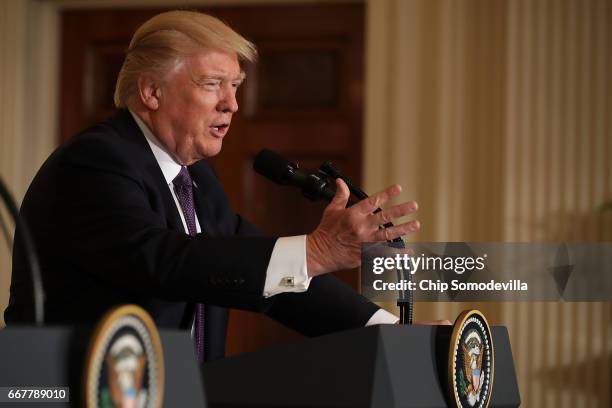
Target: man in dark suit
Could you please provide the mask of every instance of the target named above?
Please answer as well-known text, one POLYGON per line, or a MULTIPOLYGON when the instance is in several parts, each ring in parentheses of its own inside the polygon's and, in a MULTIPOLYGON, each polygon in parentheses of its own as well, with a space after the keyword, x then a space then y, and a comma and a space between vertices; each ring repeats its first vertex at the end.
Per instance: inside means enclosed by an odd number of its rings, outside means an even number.
MULTIPOLYGON (((296 237, 265 237, 230 208, 221 185, 205 160, 219 154, 233 115, 238 109, 235 92, 245 77, 238 61, 255 59, 254 46, 218 20, 200 13, 181 11, 160 14, 142 25, 133 37, 117 82, 115 101, 119 111, 111 119, 81 132, 53 153, 38 172, 25 197, 21 212, 30 226, 39 251, 46 294, 45 307, 47 323, 72 324, 94 324, 105 311, 114 306, 132 302, 146 308, 159 327, 192 329, 197 343, 199 322, 206 333, 204 354, 208 361, 223 356, 228 306, 259 311, 309 336, 376 323, 392 323, 397 319, 353 291, 327 272, 358 266, 361 242, 391 239, 419 229, 418 221, 409 222, 381 231, 378 226, 417 210, 414 202, 401 203, 373 215, 373 210, 401 191, 395 185, 346 210, 349 193, 345 183, 337 181, 337 194, 324 212, 319 226, 312 234, 296 237)), ((30 284, 23 253, 15 248, 10 304, 4 316, 8 324, 30 321, 32 314, 30 284)))

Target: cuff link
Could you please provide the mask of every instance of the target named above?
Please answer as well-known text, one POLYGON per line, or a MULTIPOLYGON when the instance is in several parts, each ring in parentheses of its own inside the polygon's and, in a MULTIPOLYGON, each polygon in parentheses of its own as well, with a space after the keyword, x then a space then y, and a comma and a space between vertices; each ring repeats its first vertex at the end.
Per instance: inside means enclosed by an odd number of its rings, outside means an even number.
POLYGON ((292 276, 288 277, 285 277, 281 279, 280 286, 289 287, 294 287, 295 285, 294 277, 292 276))

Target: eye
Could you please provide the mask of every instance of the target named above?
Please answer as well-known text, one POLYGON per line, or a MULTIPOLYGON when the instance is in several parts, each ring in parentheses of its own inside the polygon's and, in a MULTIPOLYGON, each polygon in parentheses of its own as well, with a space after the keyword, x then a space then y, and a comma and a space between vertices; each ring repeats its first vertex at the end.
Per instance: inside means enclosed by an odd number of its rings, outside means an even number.
POLYGON ((220 80, 208 78, 198 81, 194 81, 198 87, 199 87, 211 90, 215 90, 219 88, 221 84, 221 80, 220 80))

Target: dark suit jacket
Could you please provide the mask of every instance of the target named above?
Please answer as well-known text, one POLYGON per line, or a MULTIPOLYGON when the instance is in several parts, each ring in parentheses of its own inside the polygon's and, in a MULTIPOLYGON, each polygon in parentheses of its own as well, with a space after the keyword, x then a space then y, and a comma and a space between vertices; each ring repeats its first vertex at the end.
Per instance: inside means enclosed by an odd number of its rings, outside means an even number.
MULTIPOLYGON (((150 313, 158 326, 164 328, 190 328, 194 302, 206 303, 207 360, 223 356, 228 312, 226 306, 262 312, 308 336, 363 326, 378 308, 331 275, 314 278, 306 293, 278 295, 265 300, 262 295, 267 267, 276 238, 264 237, 249 223, 231 210, 222 187, 206 161, 200 161, 188 168, 197 187, 194 193, 197 214, 204 232, 194 237, 186 235, 168 186, 144 136, 127 110, 119 110, 114 117, 82 132, 57 149, 42 166, 26 193, 20 212, 29 225, 40 257, 46 298, 45 304, 46 324, 93 324, 112 306, 128 303, 138 304, 150 313)), ((32 321, 33 312, 30 278, 22 252, 17 245, 14 250, 10 303, 5 313, 6 324, 32 321)))

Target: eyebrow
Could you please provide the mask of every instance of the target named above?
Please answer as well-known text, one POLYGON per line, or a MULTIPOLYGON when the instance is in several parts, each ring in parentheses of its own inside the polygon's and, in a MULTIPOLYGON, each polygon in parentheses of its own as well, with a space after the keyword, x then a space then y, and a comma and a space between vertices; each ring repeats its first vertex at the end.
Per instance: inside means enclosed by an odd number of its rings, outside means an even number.
MULTIPOLYGON (((201 81, 209 79, 222 80, 226 79, 226 77, 222 75, 201 75, 197 77, 197 81, 201 81)), ((231 81, 238 81, 243 82, 246 78, 246 73, 243 71, 241 71, 238 77, 231 79, 231 81)))

